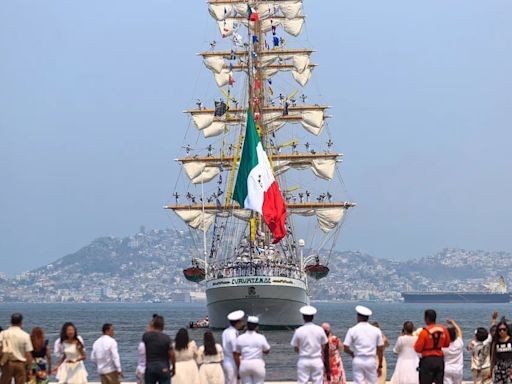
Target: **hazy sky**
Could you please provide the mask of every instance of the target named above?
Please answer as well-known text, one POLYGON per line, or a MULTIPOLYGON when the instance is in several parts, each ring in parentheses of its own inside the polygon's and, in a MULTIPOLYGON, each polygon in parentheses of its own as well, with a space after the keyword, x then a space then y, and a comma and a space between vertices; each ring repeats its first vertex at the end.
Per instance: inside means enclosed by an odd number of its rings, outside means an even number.
MULTIPOLYGON (((124 236, 135 232, 142 223, 150 228, 170 227, 171 213, 160 208, 171 195, 178 168, 173 161, 188 121, 180 111, 195 104, 198 74, 206 72, 195 53, 206 49, 210 40, 220 38, 204 0, 122 0, 52 1, 2 0, 0 10, 0 270, 11 274, 43 265, 77 249, 100 235, 124 236)), ((330 112, 336 119, 330 126, 338 148, 345 154, 342 173, 351 198, 359 203, 346 222, 340 248, 364 250, 376 256, 399 259, 428 255, 448 246, 476 249, 512 251, 512 160, 509 152, 512 139, 512 2, 508 0, 392 0, 386 1, 306 0, 307 30, 304 38, 309 46, 318 50, 313 59, 321 65, 315 72, 313 86, 334 109, 330 112)))

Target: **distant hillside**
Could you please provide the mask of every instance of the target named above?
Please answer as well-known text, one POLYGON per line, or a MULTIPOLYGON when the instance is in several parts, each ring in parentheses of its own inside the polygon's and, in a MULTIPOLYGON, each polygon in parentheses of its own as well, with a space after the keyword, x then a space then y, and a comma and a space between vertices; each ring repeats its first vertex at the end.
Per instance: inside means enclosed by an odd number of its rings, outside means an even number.
MULTIPOLYGON (((190 235, 186 233, 168 229, 162 230, 142 231, 126 238, 101 237, 74 253, 63 257, 48 265, 18 276, 14 279, 0 278, 0 300, 36 302, 71 301, 89 302, 106 301, 125 301, 129 302, 183 300, 188 298, 190 292, 203 289, 201 285, 190 283, 183 278, 182 269, 189 265, 192 255, 198 252, 190 235)), ((512 281, 512 254, 504 252, 471 251, 456 249, 446 249, 435 255, 404 262, 393 262, 356 251, 334 252, 327 261, 331 271, 327 278, 310 284, 313 297, 319 299, 344 300, 399 300, 401 291, 412 290, 449 290, 468 291, 485 289, 483 284, 496 281, 501 274, 508 281, 512 281)))

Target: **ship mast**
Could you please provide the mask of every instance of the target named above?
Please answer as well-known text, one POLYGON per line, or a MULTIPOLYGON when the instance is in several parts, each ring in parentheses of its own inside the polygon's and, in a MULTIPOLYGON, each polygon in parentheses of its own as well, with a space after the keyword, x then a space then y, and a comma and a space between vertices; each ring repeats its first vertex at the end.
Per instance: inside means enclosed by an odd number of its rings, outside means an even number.
MULTIPOLYGON (((250 257, 252 262, 253 251, 259 240, 268 246, 271 242, 271 233, 258 213, 241 209, 231 199, 242 146, 247 109, 253 113, 261 141, 268 155, 277 179, 290 168, 302 171, 309 168, 318 179, 332 180, 343 154, 331 152, 331 143, 326 151, 312 151, 305 142, 306 152, 300 152, 296 138, 285 144, 276 144, 276 133, 288 124, 301 125, 307 133, 317 136, 321 135, 326 121, 330 116, 326 114, 327 105, 306 105, 304 97, 302 106, 290 101, 291 96, 279 98, 281 105, 274 105, 274 99, 267 103, 266 86, 270 87, 270 79, 277 73, 289 72, 300 86, 306 85, 316 64, 310 62, 313 49, 286 49, 282 37, 271 49, 265 42, 266 33, 272 31, 272 38, 277 38, 275 31, 278 26, 292 36, 298 36, 301 32, 304 21, 301 1, 293 2, 282 0, 265 1, 261 0, 209 0, 210 13, 218 24, 223 38, 234 35, 240 26, 247 27, 247 43, 242 44, 236 43, 231 51, 216 51, 213 43, 212 51, 200 53, 207 68, 212 71, 217 85, 226 96, 228 106, 219 112, 217 108, 205 108, 198 102, 198 108, 186 110, 198 130, 208 139, 223 135, 223 144, 230 133, 229 126, 240 125, 241 133, 232 142, 228 154, 224 154, 224 144, 218 156, 209 145, 207 155, 192 154, 187 149, 187 156, 176 159, 181 165, 193 185, 201 184, 201 203, 196 202, 194 196, 187 193, 188 204, 180 203, 176 192, 176 204, 169 204, 164 207, 172 210, 192 228, 203 232, 203 248, 205 268, 207 264, 206 233, 213 224, 212 253, 216 243, 220 247, 225 227, 216 236, 217 220, 241 220, 249 223, 250 257), (230 107, 230 91, 226 92, 223 87, 232 85, 234 72, 247 74, 246 103, 230 107), (205 195, 205 184, 219 177, 218 191, 209 197, 205 195), (224 191, 219 190, 223 171, 229 171, 229 176, 224 182, 224 191), (292 147, 292 153, 281 153, 281 148, 292 147), (259 228, 257 232, 265 237, 254 236, 254 224, 259 228), (250 18, 251 12, 255 12, 258 17, 250 18), (223 192, 224 203, 218 202, 223 192)), ((332 201, 330 192, 311 197, 307 190, 299 196, 299 201, 286 200, 287 212, 305 216, 316 216, 319 229, 326 234, 338 229, 346 211, 356 204, 332 201)), ((295 261, 302 259, 299 255, 294 231, 283 239, 283 250, 294 255, 295 261)))

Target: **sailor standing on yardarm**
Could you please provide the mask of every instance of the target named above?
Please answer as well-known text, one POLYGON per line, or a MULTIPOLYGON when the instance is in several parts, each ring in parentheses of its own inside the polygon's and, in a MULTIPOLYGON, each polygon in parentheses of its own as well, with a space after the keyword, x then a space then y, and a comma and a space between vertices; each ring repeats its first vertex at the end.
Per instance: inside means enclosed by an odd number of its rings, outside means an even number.
POLYGON ((238 371, 237 367, 240 365, 239 356, 236 352, 236 348, 237 338, 239 334, 239 330, 243 327, 243 318, 245 314, 241 309, 233 312, 229 313, 227 317, 231 325, 222 332, 222 345, 224 352, 224 360, 223 365, 225 380, 225 384, 238 384, 238 371))
POLYGON ((381 330, 368 323, 369 317, 373 314, 369 308, 362 306, 356 306, 357 320, 357 324, 348 330, 344 342, 344 351, 353 358, 353 379, 355 384, 365 383, 368 384, 376 384, 382 371, 384 343, 381 330), (378 360, 377 368, 376 370, 375 363, 376 355, 378 360))

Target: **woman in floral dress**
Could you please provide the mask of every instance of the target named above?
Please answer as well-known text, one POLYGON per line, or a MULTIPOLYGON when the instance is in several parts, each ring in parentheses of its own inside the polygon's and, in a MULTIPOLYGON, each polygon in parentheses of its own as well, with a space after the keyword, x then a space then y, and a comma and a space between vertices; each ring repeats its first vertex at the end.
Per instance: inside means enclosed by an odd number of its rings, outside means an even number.
POLYGON ((325 347, 323 353, 323 357, 325 366, 324 377, 324 384, 346 384, 346 378, 342 360, 340 354, 340 348, 342 347, 342 343, 338 337, 332 334, 330 324, 328 323, 323 323, 322 326, 328 338, 328 342, 325 347))

